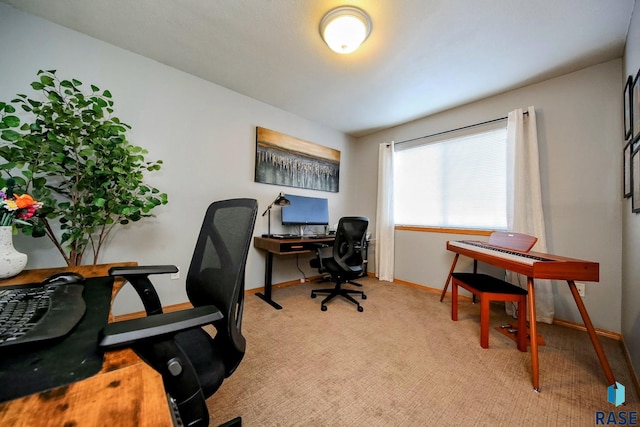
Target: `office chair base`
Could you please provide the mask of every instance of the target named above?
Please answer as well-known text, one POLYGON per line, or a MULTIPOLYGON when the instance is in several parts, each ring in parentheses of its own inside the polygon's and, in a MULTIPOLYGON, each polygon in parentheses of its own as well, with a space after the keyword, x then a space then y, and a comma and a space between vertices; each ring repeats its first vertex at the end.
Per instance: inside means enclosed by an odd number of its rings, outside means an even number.
POLYGON ((367 298, 364 292, 360 291, 343 289, 339 283, 335 288, 325 289, 311 290, 311 298, 316 298, 318 294, 327 294, 327 296, 321 303, 321 310, 326 312, 327 308, 326 303, 333 299, 333 298, 337 296, 341 296, 348 300, 356 305, 359 312, 363 312, 363 308, 357 300, 350 295, 353 294, 360 295, 363 300, 367 298))

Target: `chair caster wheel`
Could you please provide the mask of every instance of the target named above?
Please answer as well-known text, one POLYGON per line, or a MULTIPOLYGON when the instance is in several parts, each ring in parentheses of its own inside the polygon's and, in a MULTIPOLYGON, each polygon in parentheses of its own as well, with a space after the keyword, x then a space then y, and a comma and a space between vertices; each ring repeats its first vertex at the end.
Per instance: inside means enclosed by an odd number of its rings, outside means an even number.
POLYGON ((325 306, 321 306, 321 311, 327 311, 327 307, 325 306))
POLYGON ((363 312, 363 308, 362 306, 358 306, 357 309, 359 312, 363 312))
POLYGON ((367 298, 367 297, 364 293, 362 296, 363 301, 364 300, 368 299, 367 298))
POLYGON ((316 298, 317 295, 313 293, 311 293, 311 298, 316 298))

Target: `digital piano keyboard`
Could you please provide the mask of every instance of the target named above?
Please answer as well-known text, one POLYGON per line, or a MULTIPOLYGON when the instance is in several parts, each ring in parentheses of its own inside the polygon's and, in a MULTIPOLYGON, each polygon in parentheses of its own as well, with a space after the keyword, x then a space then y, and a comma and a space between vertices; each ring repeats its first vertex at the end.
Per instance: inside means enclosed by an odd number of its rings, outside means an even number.
POLYGON ((540 391, 539 382, 539 366, 536 318, 536 309, 534 287, 534 279, 566 280, 586 328, 606 377, 609 385, 616 385, 615 378, 590 318, 575 285, 575 280, 599 282, 599 263, 536 252, 522 252, 477 241, 447 241, 447 250, 456 253, 440 301, 442 301, 459 256, 461 255, 527 276, 528 295, 527 301, 529 320, 529 329, 533 387, 535 391, 540 391))
POLYGON ((478 241, 447 241, 447 250, 499 267, 534 278, 558 280, 599 281, 599 263, 587 261, 537 252, 522 252, 491 245, 478 241))

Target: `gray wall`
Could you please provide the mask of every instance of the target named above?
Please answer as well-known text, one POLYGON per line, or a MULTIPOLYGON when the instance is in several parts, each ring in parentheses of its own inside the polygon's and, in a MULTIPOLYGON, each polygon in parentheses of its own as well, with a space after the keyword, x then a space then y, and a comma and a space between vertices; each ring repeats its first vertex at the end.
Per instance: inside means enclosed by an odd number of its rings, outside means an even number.
MULTIPOLYGON (((9 101, 18 93, 31 93, 30 83, 35 80, 38 69, 58 69, 58 76, 77 79, 111 91, 115 101, 116 115, 133 127, 129 137, 130 141, 149 150, 149 159, 163 159, 163 171, 149 175, 149 183, 169 194, 169 204, 156 209, 157 217, 121 229, 108 244, 99 262, 136 260, 141 264, 177 264, 186 270, 205 209, 211 201, 235 197, 258 198, 261 214, 281 190, 297 194, 329 198, 331 222, 355 212, 349 208, 355 182, 354 170, 346 166, 354 162, 351 139, 343 134, 156 62, 16 10, 0 3, 0 100, 9 101), (254 182, 255 126, 261 126, 341 151, 341 172, 340 193, 334 193, 288 188, 254 182)), ((61 266, 65 263, 46 238, 36 239, 18 235, 15 247, 29 255, 28 268, 61 266)), ((263 286, 264 254, 251 248, 247 267, 247 289, 263 286)), ((186 301, 183 282, 158 278, 159 292, 164 304, 174 304, 186 301)), ((301 278, 294 257, 276 259, 274 282, 301 278)), ((115 313, 142 310, 137 297, 125 288, 116 301, 115 313)), ((281 231, 280 208, 275 208, 272 215, 272 231, 281 231)), ((258 217, 255 235, 267 232, 267 217, 258 217)), ((309 274, 313 273, 304 257, 300 262, 301 268, 309 274)))
MULTIPOLYGON (((631 212, 631 200, 624 200, 623 205, 623 211, 622 242, 623 246, 622 271, 622 332, 628 352, 636 373, 640 375, 640 324, 640 269, 637 256, 640 252, 640 216, 631 212)), ((640 68, 640 1, 636 1, 627 39, 625 51, 623 74, 620 80, 625 81, 628 75, 635 76, 640 68)))
MULTIPOLYGON (((561 255, 600 262, 600 283, 587 283, 585 302, 595 327, 620 332, 621 328, 621 193, 621 77, 622 60, 614 60, 591 68, 489 98, 362 138, 357 141, 359 162, 358 187, 364 213, 374 217, 377 177, 376 167, 379 142, 400 141, 505 116, 513 109, 535 106, 537 112, 543 199, 549 252, 561 255)), ((434 288, 442 288, 454 256, 445 249, 446 239, 462 239, 466 236, 406 231, 396 231, 396 278, 434 288)), ((579 313, 565 283, 559 282, 554 286, 556 318, 582 323, 579 313)))

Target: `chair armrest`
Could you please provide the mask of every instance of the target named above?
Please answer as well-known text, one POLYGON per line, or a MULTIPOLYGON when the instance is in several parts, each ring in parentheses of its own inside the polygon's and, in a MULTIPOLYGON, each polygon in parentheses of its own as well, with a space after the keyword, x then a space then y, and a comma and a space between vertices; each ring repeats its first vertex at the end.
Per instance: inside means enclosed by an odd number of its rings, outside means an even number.
POLYGON ((316 255, 318 262, 318 271, 321 273, 325 272, 325 270, 323 262, 323 253, 324 252, 322 251, 332 246, 325 243, 312 243, 308 246, 315 249, 316 255))
POLYGON ((156 340, 163 337, 170 336, 182 331, 212 323, 223 318, 223 314, 214 305, 209 305, 190 309, 153 315, 147 317, 112 323, 108 324, 100 333, 99 346, 103 348, 110 348, 126 346, 130 346, 144 340, 156 340))
POLYGON ((324 248, 332 246, 331 245, 324 243, 319 243, 313 242, 315 243, 308 243, 309 247, 312 247, 317 249, 324 248))
POLYGON ((154 274, 162 274, 175 273, 179 271, 177 267, 173 265, 154 265, 150 266, 113 267, 109 269, 109 276, 122 276, 132 285, 138 294, 144 306, 146 312, 148 316, 162 313, 162 305, 155 289, 148 276, 154 274))
POLYGON ((129 276, 140 275, 163 274, 174 273, 178 272, 178 268, 174 265, 153 265, 151 266, 133 266, 113 267, 109 269, 109 274, 112 276, 129 276))

